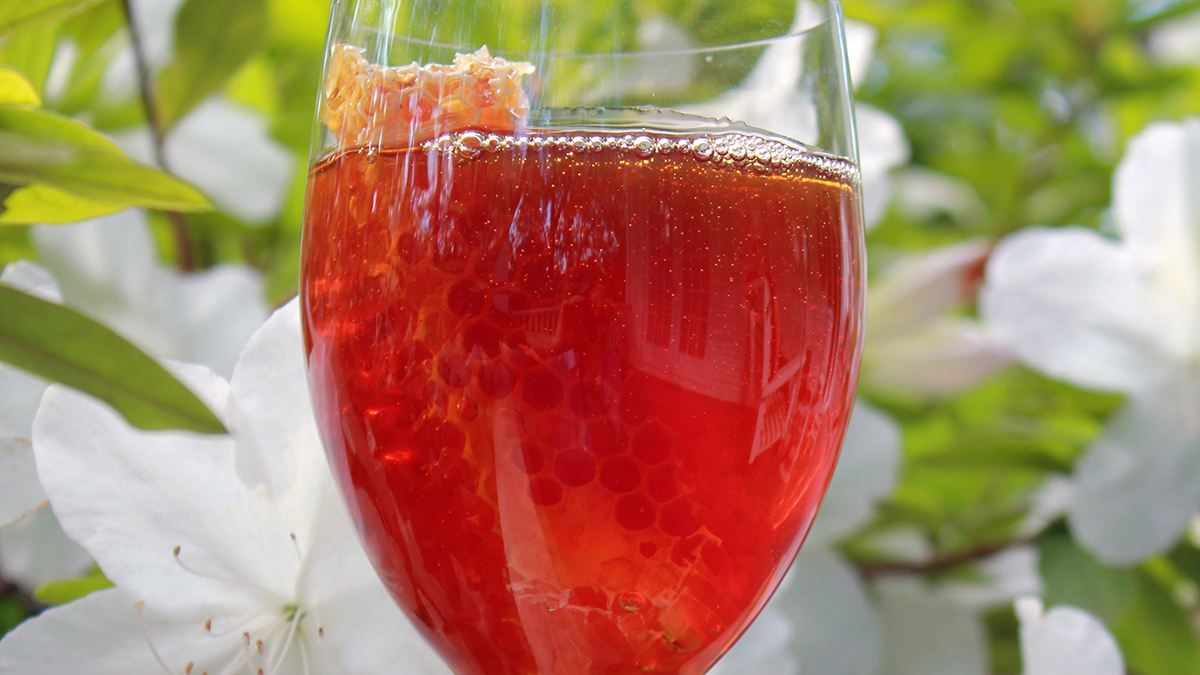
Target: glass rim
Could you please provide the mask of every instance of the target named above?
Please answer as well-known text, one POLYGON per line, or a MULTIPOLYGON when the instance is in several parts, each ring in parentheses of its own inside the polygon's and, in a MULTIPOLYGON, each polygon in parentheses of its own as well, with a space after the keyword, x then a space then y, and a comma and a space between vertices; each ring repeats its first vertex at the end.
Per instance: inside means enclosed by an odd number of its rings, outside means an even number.
MULTIPOLYGON (((782 34, 734 43, 728 43, 683 49, 577 52, 497 50, 488 49, 490 54, 510 60, 524 59, 536 56, 538 60, 563 60, 567 59, 586 60, 641 58, 660 56, 675 56, 704 55, 779 44, 820 31, 828 30, 831 23, 840 18, 842 12, 840 0, 806 0, 811 3, 826 9, 827 14, 820 20, 801 28, 791 27, 782 34)), ((354 28, 383 37, 389 44, 397 41, 431 48, 453 50, 457 53, 468 54, 488 45, 471 46, 433 40, 424 40, 387 31, 377 26, 356 22, 354 28)), ((798 2, 797 11, 801 8, 798 2)))

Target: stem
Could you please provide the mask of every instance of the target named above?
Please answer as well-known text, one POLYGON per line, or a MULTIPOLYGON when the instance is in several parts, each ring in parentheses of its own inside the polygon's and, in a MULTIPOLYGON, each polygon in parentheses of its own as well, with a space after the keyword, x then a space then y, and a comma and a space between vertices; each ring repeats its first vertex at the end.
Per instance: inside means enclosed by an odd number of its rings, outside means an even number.
MULTIPOLYGON (((164 147, 165 133, 153 95, 151 78, 143 47, 141 36, 134 17, 130 0, 121 0, 130 37, 135 63, 140 95, 147 123, 151 131, 156 162, 164 172, 170 173, 166 158, 164 147)), ((180 213, 172 211, 163 211, 171 225, 176 248, 177 264, 182 271, 192 271, 195 266, 193 250, 189 231, 184 216, 180 213)))
POLYGON ((857 564, 858 571, 865 579, 872 580, 882 577, 905 575, 929 575, 948 571, 966 564, 987 558, 1011 548, 1032 543, 1035 539, 1023 538, 1000 541, 984 544, 957 552, 935 557, 927 561, 910 563, 906 562, 865 562, 857 564))

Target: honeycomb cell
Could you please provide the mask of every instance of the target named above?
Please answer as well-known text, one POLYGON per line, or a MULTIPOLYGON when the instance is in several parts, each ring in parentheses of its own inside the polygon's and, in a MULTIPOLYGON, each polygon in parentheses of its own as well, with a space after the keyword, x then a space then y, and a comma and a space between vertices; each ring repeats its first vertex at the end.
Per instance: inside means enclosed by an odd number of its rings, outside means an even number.
POLYGON ((558 377, 546 369, 537 369, 526 374, 522 383, 521 396, 533 409, 540 411, 548 411, 558 406, 563 397, 563 387, 558 377))
POLYGON ((501 399, 507 397, 514 391, 516 384, 516 379, 511 370, 501 362, 493 361, 482 366, 478 376, 478 384, 481 391, 493 399, 501 399))
POLYGON ((478 405, 471 399, 465 396, 460 398, 455 407, 456 411, 462 419, 469 422, 474 420, 478 414, 478 405))
POLYGON ((637 464, 631 458, 620 456, 607 460, 602 466, 600 472, 600 485, 613 492, 624 493, 632 491, 640 484, 641 478, 637 464))
POLYGON ((511 454, 514 464, 524 472, 529 475, 535 474, 541 471, 545 463, 544 452, 535 444, 528 442, 523 442, 513 449, 511 454))
POLYGON ((620 453, 621 449, 618 439, 616 428, 612 420, 606 419, 600 419, 588 423, 585 430, 583 443, 585 448, 594 455, 598 457, 609 457, 620 453))
POLYGON ((636 431, 631 440, 631 448, 635 457, 649 465, 657 464, 665 460, 670 456, 674 442, 674 435, 660 422, 653 420, 636 431))
POLYGON ((471 321, 463 330, 463 347, 465 352, 470 355, 480 353, 490 360, 499 356, 501 344, 501 331, 491 323, 481 320, 471 321))
POLYGON ((579 437, 579 424, 574 420, 567 417, 552 414, 543 417, 538 424, 538 437, 550 447, 556 450, 567 449, 578 445, 579 437))
POLYGON ((445 351, 438 357, 437 370, 439 378, 446 386, 453 388, 460 388, 470 381, 470 371, 460 356, 445 351))
POLYGON ((594 459, 584 450, 576 448, 560 453, 555 460, 555 476, 565 485, 569 487, 579 487, 589 483, 596 477, 596 464, 594 459))
POLYGON ((639 425, 645 421, 647 412, 656 408, 655 403, 647 390, 646 382, 648 378, 644 375, 636 374, 626 379, 619 398, 619 412, 622 420, 633 426, 639 425))
POLYGON ((568 394, 568 405, 574 414, 584 419, 595 419, 604 415, 608 409, 608 404, 600 390, 591 386, 574 386, 568 394))
POLYGON ((461 318, 466 319, 479 315, 485 307, 486 297, 481 288, 474 282, 462 281, 451 285, 447 290, 447 307, 456 315, 461 318))
POLYGON ((637 531, 650 527, 655 521, 655 506, 651 501, 641 494, 635 493, 622 496, 616 502, 614 509, 614 516, 619 525, 631 531, 637 531))
POLYGON ((646 490, 650 497, 659 502, 667 502, 679 495, 675 475, 675 466, 661 466, 653 469, 646 475, 646 490))
POLYGON ((595 586, 581 586, 571 589, 570 596, 570 604, 583 607, 588 607, 603 610, 608 609, 608 596, 603 590, 595 586))
POLYGON ((659 514, 659 525, 663 532, 672 536, 685 537, 694 533, 699 529, 699 525, 694 517, 692 503, 685 497, 680 497, 664 505, 659 514))
POLYGON ((497 326, 506 329, 516 328, 523 325, 532 307, 530 299, 527 294, 519 292, 498 292, 492 295, 488 316, 497 326))
POLYGON ((563 493, 562 486, 555 480, 548 478, 538 478, 530 483, 530 492, 533 503, 540 506, 551 506, 559 503, 562 499, 563 493))

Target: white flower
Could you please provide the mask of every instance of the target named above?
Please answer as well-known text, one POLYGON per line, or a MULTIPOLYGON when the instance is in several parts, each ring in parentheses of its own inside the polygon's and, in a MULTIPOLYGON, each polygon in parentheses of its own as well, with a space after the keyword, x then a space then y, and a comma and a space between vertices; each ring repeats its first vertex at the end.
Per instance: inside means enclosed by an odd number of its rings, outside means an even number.
MULTIPOLYGON (((253 224, 267 222, 279 212, 293 177, 295 165, 291 153, 270 137, 266 119, 259 113, 231 102, 223 96, 217 95, 208 99, 185 116, 165 137, 164 148, 168 167, 174 174, 196 186, 224 210, 244 221, 253 224)), ((114 141, 133 158, 146 163, 154 163, 151 134, 144 126, 136 130, 116 135, 114 141)))
POLYGON ((1059 606, 1044 614, 1041 601, 1035 597, 1026 597, 1015 601, 1015 608, 1020 624, 1021 651, 1025 675, 1124 675, 1125 667, 1119 648, 1114 638, 1100 621, 1083 610, 1067 606, 1059 606))
MULTIPOLYGON (((198 362, 228 376, 246 340, 268 315, 259 274, 241 265, 224 265, 199 274, 180 274, 159 264, 143 213, 132 210, 99 219, 72 225, 34 227, 32 237, 46 268, 22 260, 6 267, 0 282, 72 307, 108 325, 155 356, 198 362)), ((49 511, 18 527, 9 525, 29 516, 46 503, 36 474, 30 440, 35 411, 46 387, 44 381, 0 364, 0 526, 10 526, 0 530, 0 574, 30 589, 52 579, 74 576, 87 568, 86 555, 62 536, 49 511)))
POLYGON ((1171 65, 1200 65, 1200 12, 1195 12, 1179 18, 1163 23, 1150 34, 1148 42, 1148 51, 1160 63, 1171 65))
POLYGON ((876 584, 881 621, 883 625, 883 662, 882 675, 982 675, 986 674, 987 634, 977 609, 964 605, 954 598, 930 588, 920 579, 903 578, 885 580, 876 584))
POLYGON ((169 672, 174 673, 348 673, 449 673, 402 615, 375 574, 360 546, 325 461, 308 398, 297 302, 277 311, 251 339, 229 383, 202 366, 176 366, 177 374, 227 422, 231 436, 213 437, 180 432, 144 432, 132 428, 106 405, 58 385, 45 393, 34 427, 34 446, 42 482, 64 530, 87 548, 115 587, 48 611, 24 624, 0 641, 0 674, 22 674, 169 672))
POLYGON ((1114 176, 1113 219, 1120 239, 1113 240, 1084 228, 1029 228, 1000 241, 989 263, 979 306, 990 331, 1028 365, 1079 386, 1129 394, 1128 402, 1075 467, 1070 489, 1069 522, 1077 540, 1107 563, 1129 564, 1171 547, 1200 505, 1200 246, 1200 205, 1195 198, 1195 184, 1200 178, 1200 118, 1178 123, 1156 123, 1132 138, 1114 176))
POLYGON ((833 548, 837 541, 854 532, 871 518, 876 501, 890 494, 898 477, 900 458, 900 431, 891 417, 860 401, 853 412, 839 461, 814 525, 781 587, 738 645, 712 671, 716 674, 797 672, 824 675, 868 675, 878 672, 882 658, 881 629, 876 613, 855 570, 833 548))
POLYGON ((1012 362, 1009 352, 975 320, 948 313, 974 297, 984 263, 990 251, 990 244, 980 239, 947 246, 903 258, 895 262, 869 290, 866 333, 861 380, 864 387, 885 393, 930 396, 952 395, 967 389, 1012 362))

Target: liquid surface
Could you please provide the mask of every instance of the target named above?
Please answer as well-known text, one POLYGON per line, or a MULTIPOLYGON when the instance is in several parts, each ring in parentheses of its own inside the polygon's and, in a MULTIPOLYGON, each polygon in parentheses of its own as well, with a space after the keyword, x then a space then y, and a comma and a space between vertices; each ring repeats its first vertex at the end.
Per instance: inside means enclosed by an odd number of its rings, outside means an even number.
POLYGON ((850 163, 752 134, 591 133, 534 133, 520 139, 467 132, 398 151, 351 151, 328 158, 310 174, 302 279, 302 298, 314 405, 331 461, 370 556, 390 592, 459 675, 702 673, 733 643, 765 603, 801 543, 829 480, 852 402, 860 338, 862 302, 856 170, 850 163))

